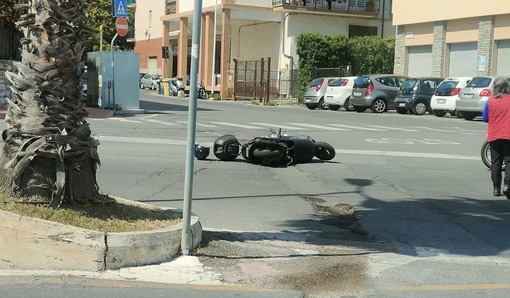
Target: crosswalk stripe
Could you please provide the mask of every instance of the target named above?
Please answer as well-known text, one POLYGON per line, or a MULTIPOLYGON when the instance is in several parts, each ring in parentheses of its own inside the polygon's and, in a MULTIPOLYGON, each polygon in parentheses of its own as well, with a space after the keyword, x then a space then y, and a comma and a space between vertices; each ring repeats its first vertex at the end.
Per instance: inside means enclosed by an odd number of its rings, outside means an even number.
POLYGON ((287 126, 279 124, 267 123, 262 123, 250 122, 250 124, 265 126, 270 127, 276 130, 280 128, 288 130, 305 130, 302 128, 290 126, 287 126))
POLYGON ((406 126, 409 127, 413 127, 426 130, 431 131, 443 132, 452 133, 456 131, 452 130, 448 130, 438 129, 428 127, 416 126, 406 126))
MULTIPOLYGON (((199 126, 204 127, 215 128, 219 126, 207 124, 197 122, 196 125, 199 126)), ((175 122, 186 124, 189 122, 186 121, 179 120, 175 122)))
POLYGON ((211 123, 221 125, 227 126, 231 126, 243 128, 250 129, 261 129, 260 127, 254 126, 245 125, 233 123, 225 122, 209 122, 211 123))
POLYGON ((385 126, 371 125, 367 125, 370 127, 379 128, 389 130, 405 131, 412 132, 416 132, 420 130, 411 129, 401 128, 389 127, 385 126))
POLYGON ((383 129, 373 128, 369 128, 365 127, 355 126, 339 124, 329 124, 327 125, 338 127, 342 127, 350 129, 360 130, 375 131, 386 131, 383 129))
POLYGON ((180 125, 175 123, 162 121, 161 120, 149 119, 145 119, 145 121, 149 122, 154 123, 170 126, 180 126, 180 125))
POLYGON ((109 119, 115 120, 120 122, 135 123, 142 123, 142 121, 134 120, 130 120, 123 118, 111 118, 109 119))
POLYGON ((326 130, 339 131, 343 131, 347 130, 347 129, 331 127, 320 125, 309 124, 301 123, 285 123, 287 124, 301 126, 312 128, 322 129, 326 130))

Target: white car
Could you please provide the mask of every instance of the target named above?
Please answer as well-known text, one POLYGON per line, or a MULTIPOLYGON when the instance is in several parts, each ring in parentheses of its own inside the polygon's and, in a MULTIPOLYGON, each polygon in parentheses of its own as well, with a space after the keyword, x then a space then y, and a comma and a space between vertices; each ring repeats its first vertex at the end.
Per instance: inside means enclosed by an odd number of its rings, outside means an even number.
POLYGON ((357 77, 343 77, 332 81, 328 86, 324 98, 325 98, 324 102, 327 107, 328 105, 330 110, 338 110, 342 107, 344 107, 346 111, 350 111, 354 110, 350 98, 352 91, 354 82, 357 77))
POLYGON ((453 116, 457 115, 456 114, 456 110, 457 102, 459 98, 460 94, 460 90, 466 86, 472 79, 472 77, 455 77, 451 78, 446 78, 442 83, 438 85, 431 99, 430 107, 433 111, 433 114, 438 117, 442 117, 449 113, 453 116))

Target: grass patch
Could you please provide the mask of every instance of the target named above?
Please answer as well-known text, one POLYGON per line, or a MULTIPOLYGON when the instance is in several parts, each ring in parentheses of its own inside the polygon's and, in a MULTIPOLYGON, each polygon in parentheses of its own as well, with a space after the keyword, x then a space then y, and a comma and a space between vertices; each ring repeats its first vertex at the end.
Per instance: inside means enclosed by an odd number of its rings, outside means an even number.
MULTIPOLYGON (((158 229, 174 225, 182 221, 182 213, 172 210, 165 210, 154 207, 152 208, 147 208, 131 205, 123 204, 116 201, 108 203, 101 203, 97 201, 84 205, 63 205, 58 209, 52 209, 41 204, 27 203, 28 199, 21 199, 26 202, 20 203, 20 198, 13 198, 0 193, 0 210, 6 211, 24 216, 47 220, 59 223, 102 232, 122 232, 145 231, 158 229)), ((104 198, 110 198, 105 195, 104 198)))

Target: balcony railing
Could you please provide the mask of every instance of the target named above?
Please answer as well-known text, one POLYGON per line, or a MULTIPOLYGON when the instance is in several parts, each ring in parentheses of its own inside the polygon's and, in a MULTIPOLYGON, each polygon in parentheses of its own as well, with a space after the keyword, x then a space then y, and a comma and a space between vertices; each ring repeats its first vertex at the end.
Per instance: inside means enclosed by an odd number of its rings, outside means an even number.
POLYGON ((376 0, 330 0, 332 1, 324 0, 273 0, 273 7, 281 6, 285 9, 294 9, 319 10, 323 11, 326 10, 345 13, 364 13, 377 14, 379 11, 378 5, 380 1, 376 0))

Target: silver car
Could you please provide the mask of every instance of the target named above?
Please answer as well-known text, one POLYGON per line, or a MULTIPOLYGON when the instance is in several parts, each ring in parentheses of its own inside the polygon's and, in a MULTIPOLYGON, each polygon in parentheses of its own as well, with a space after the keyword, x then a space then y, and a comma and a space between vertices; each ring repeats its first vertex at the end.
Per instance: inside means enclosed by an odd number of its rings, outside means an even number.
POLYGON ((494 77, 484 76, 473 77, 473 78, 465 87, 461 89, 459 94, 459 98, 456 104, 457 112, 458 117, 463 118, 467 120, 472 120, 476 117, 482 115, 484 107, 488 99, 492 94, 493 87, 494 77))
POLYGON ((158 88, 161 82, 162 78, 160 75, 156 74, 145 74, 140 80, 140 89, 151 88, 149 89, 155 90, 158 88))
POLYGON ((377 74, 373 75, 363 75, 357 77, 354 83, 351 97, 354 110, 358 112, 363 112, 369 108, 375 113, 382 113, 390 109, 395 109, 395 102, 394 100, 400 87, 408 78, 403 76, 399 76, 390 74, 377 74))
POLYGON ((322 109, 328 108, 324 101, 324 96, 326 92, 328 85, 333 81, 340 78, 338 77, 320 77, 322 78, 317 78, 311 81, 309 85, 307 86, 304 97, 304 101, 307 108, 313 110, 319 107, 322 109))

